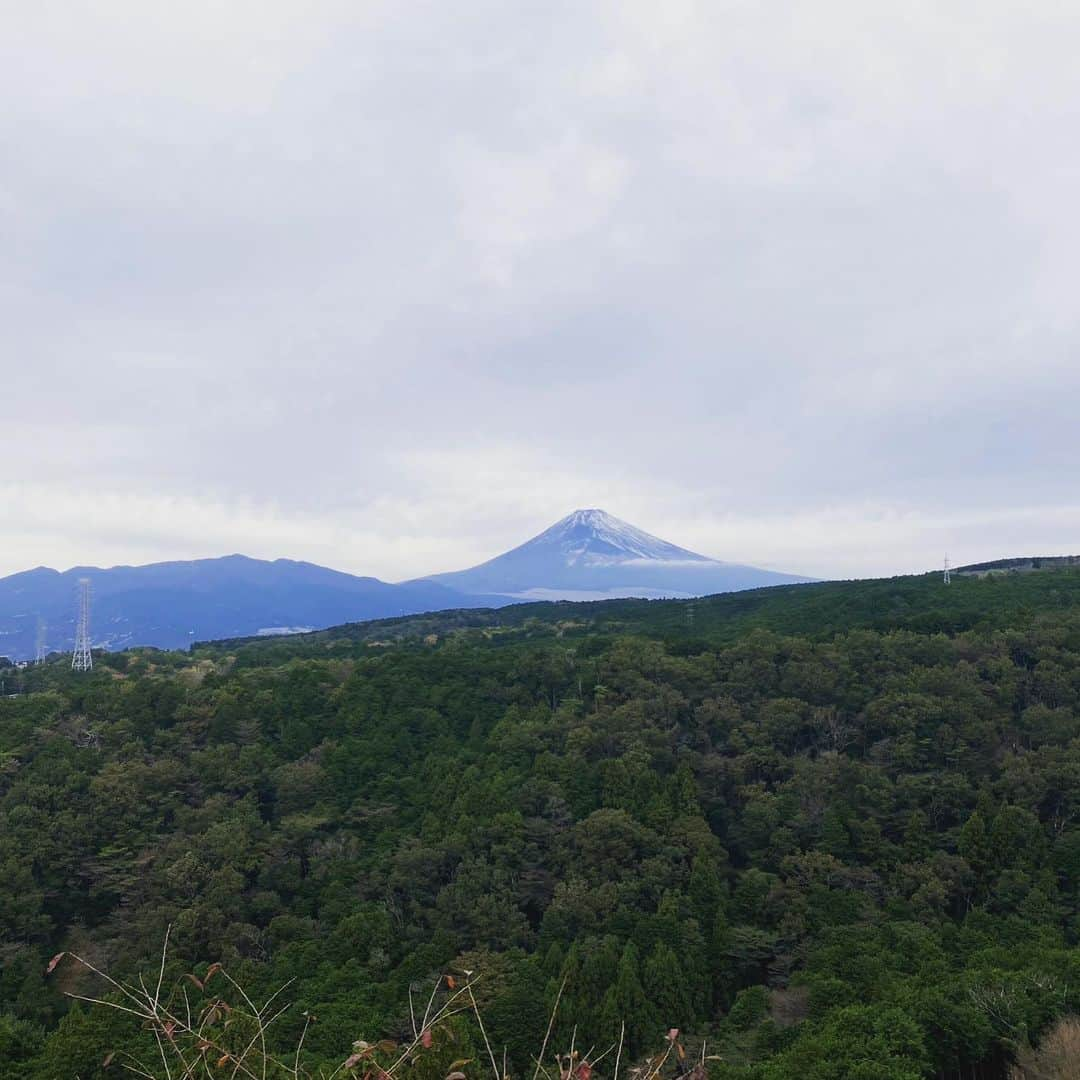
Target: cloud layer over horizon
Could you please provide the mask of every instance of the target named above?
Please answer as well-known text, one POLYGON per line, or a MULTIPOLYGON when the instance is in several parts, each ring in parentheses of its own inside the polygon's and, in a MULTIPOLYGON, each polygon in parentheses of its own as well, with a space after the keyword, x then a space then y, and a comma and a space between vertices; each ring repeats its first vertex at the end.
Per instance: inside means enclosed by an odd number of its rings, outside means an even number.
POLYGON ((576 3, 191 3, 174 9, 117 0, 75 6, 47 1, 11 13, 1 45, 0 297, 6 334, 0 393, 0 571, 227 554, 302 558, 391 580, 470 565, 524 540, 577 506, 600 506, 668 540, 715 557, 817 576, 867 576, 1014 554, 1080 552, 1078 323, 1080 12, 1061 2, 1027 12, 1007 3, 576 3))

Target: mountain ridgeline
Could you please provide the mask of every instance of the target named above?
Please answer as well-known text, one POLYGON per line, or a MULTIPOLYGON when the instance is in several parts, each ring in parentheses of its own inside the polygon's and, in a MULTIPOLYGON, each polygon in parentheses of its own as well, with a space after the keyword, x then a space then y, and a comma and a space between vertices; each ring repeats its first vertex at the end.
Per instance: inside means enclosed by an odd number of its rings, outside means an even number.
POLYGON ((222 964, 256 1002, 290 1003, 267 1034, 273 1076, 361 1076, 393 1067, 393 1043, 407 1039, 432 987, 475 973, 485 1032, 464 1014, 438 1021, 414 1067, 416 1080, 491 1076, 485 1036, 513 1077, 530 1076, 557 1001, 548 1050, 580 1049, 576 1079, 611 1077, 620 1031, 623 1075, 677 1036, 688 1062, 671 1055, 666 1078, 704 1059, 697 1080, 1007 1080, 1012 1065, 1057 1053, 1080 1006, 1080 569, 1036 573, 782 586, 691 601, 554 602, 416 615, 290 637, 200 644, 187 653, 138 650, 101 655, 92 675, 79 676, 60 660, 8 674, 0 721, 0 1076, 109 1080, 121 1063, 146 1062, 145 1075, 164 1076, 151 1024, 67 998, 110 990, 68 952, 137 986, 172 929, 164 982, 179 1007, 201 1017, 203 1076, 229 1077, 253 1032, 220 1005, 222 964))
POLYGON ((34 657, 42 625, 46 649, 70 651, 74 641, 77 582, 89 578, 93 595, 92 635, 95 647, 115 650, 143 644, 167 649, 186 648, 194 641, 326 627, 347 622, 451 609, 492 608, 526 599, 592 599, 608 596, 692 596, 802 579, 747 567, 717 562, 662 541, 599 510, 577 511, 522 546, 470 570, 393 584, 284 558, 271 562, 240 556, 114 568, 79 567, 62 573, 44 567, 0 579, 0 654, 18 660, 34 657))
POLYGON ((358 618, 377 618, 456 607, 477 607, 509 602, 503 598, 467 595, 433 582, 421 581, 392 585, 372 577, 359 577, 307 563, 281 559, 271 562, 234 555, 220 558, 102 569, 84 566, 61 573, 45 567, 0 579, 0 652, 18 660, 34 656, 40 618, 45 624, 45 643, 49 650, 70 651, 74 640, 77 586, 82 577, 91 581, 93 645, 97 648, 115 650, 144 644, 166 649, 187 648, 194 640, 318 628, 358 618))

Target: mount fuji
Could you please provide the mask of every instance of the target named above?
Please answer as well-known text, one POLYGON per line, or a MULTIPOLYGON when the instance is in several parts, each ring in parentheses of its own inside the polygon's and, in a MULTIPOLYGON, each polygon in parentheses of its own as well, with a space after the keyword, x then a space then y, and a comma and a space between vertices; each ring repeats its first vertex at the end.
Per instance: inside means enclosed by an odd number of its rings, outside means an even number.
POLYGON ((574 512, 520 546, 470 569, 433 575, 425 579, 462 592, 503 595, 519 600, 590 600, 627 597, 689 597, 774 585, 804 582, 812 579, 740 564, 719 561, 688 550, 651 535, 599 509, 582 509, 574 512))
POLYGON ((81 577, 91 580, 93 647, 118 650, 141 645, 181 649, 198 640, 298 632, 346 623, 442 610, 497 607, 529 600, 587 600, 626 597, 687 597, 809 580, 748 566, 717 561, 668 543, 598 509, 576 511, 524 544, 473 568, 394 584, 285 559, 270 562, 241 556, 108 568, 82 567, 62 572, 44 567, 0 578, 0 655, 17 660, 34 656, 39 624, 47 625, 47 648, 69 651, 73 644, 76 588, 81 577))

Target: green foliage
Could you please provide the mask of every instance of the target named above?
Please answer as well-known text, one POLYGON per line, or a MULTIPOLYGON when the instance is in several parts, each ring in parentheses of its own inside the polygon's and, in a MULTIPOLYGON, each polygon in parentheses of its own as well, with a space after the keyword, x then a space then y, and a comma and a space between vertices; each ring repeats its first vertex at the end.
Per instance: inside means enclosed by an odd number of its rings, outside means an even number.
POLYGON ((9 1015, 0 1014, 0 1075, 16 1075, 27 1068, 31 1059, 36 1056, 45 1034, 41 1027, 9 1015))
POLYGON ((727 1017, 728 1022, 737 1030, 744 1031, 756 1026, 767 1016, 769 1002, 767 989, 761 985, 745 988, 738 993, 727 1017))
POLYGON ((762 1080, 918 1080, 926 1074, 930 1063, 919 1026, 899 1008, 855 1005, 836 1010, 819 1026, 812 1027, 787 1051, 761 1073, 762 1080))
MULTIPOLYGON (((80 679, 56 663, 11 677, 23 693, 0 704, 0 1074, 94 1077, 104 1057, 127 1039, 122 1018, 71 1008, 62 992, 98 991, 85 976, 42 976, 50 955, 71 948, 131 980, 153 958, 170 923, 177 975, 223 960, 261 1000, 289 980, 294 1006, 273 1035, 289 1047, 304 1009, 318 1016, 306 1041, 315 1065, 338 1065, 356 1039, 400 1038, 409 1031, 409 993, 447 970, 479 970, 492 1036, 519 1076, 540 1044, 560 985, 567 980, 553 1039, 606 1048, 626 1025, 628 1056, 658 1049, 669 1027, 706 1035, 725 1058, 716 1075, 896 1078, 978 1069, 1080 1006, 1080 574, 1052 573, 977 581, 918 578, 766 590, 696 601, 693 638, 679 603, 623 601, 433 615, 268 642, 198 647, 191 655, 133 652, 80 679)), ((476 1055, 468 1033, 447 1030, 447 1061, 476 1055)))

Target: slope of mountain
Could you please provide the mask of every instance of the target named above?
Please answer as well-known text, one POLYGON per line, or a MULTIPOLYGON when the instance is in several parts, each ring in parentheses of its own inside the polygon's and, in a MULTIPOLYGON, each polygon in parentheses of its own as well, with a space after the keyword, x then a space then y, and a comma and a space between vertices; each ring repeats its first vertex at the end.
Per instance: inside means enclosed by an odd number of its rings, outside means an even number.
POLYGON ((63 652, 72 649, 78 579, 89 578, 92 586, 92 637, 95 647, 117 649, 135 645, 151 645, 163 648, 185 648, 194 640, 323 627, 341 622, 386 617, 451 608, 492 606, 507 602, 501 598, 464 594, 435 582, 390 584, 371 577, 360 577, 303 562, 281 559, 270 562, 233 554, 222 558, 109 568, 81 567, 62 572, 42 567, 0 579, 0 654, 18 660, 34 656, 39 616, 46 624, 46 648, 63 652))
MULTIPOLYGON (((411 990, 423 979, 442 1018, 458 999, 444 972, 474 972, 482 981, 485 1031, 465 1012, 417 1050, 415 1078, 446 1076, 450 1056, 473 1053, 459 1080, 486 1080, 478 1045, 506 1046, 505 1076, 534 1070, 540 1047, 608 1046, 621 1037, 628 1061, 675 1053, 668 1023, 718 1059, 711 1080, 1005 1079, 1015 1035, 1080 1011, 1080 859, 1077 777, 1080 764, 1080 568, 982 578, 940 575, 769 588, 686 601, 611 600, 410 616, 393 622, 155 657, 102 657, 93 673, 75 678, 63 661, 3 674, 7 696, 0 698, 0 1078, 105 1078, 104 1055, 137 1062, 151 1033, 134 1017, 91 1005, 64 1016, 64 993, 98 992, 74 951, 126 983, 157 961, 169 919, 169 989, 204 1012, 218 999, 244 1009, 240 993, 275 993, 289 1010, 268 1032, 268 1050, 293 1064, 306 1023, 300 1009, 318 1001, 320 1020, 303 1044, 303 1076, 343 1075, 355 1032, 407 1032, 411 990), (235 961, 236 984, 214 974, 208 956, 235 961), (565 988, 564 1011, 551 1009, 555 980, 565 988)), ((195 1034, 157 1024, 198 1062, 204 1036, 241 1058, 251 1027, 224 1028, 225 1008, 195 1034)))
POLYGON ((773 585, 803 582, 810 579, 717 560, 686 550, 643 531, 599 509, 577 510, 522 545, 470 569, 433 575, 426 580, 467 592, 504 594, 519 600, 590 600, 625 597, 690 597, 773 585))

